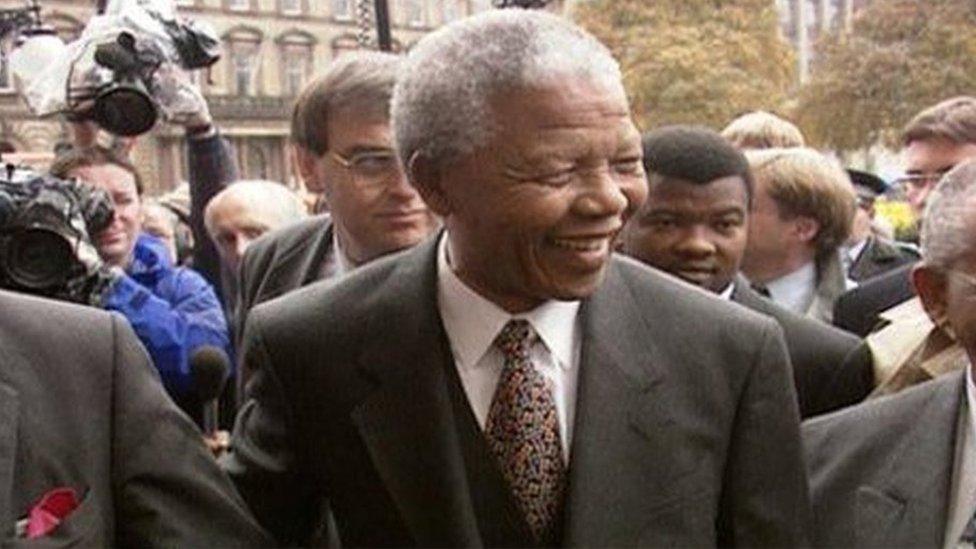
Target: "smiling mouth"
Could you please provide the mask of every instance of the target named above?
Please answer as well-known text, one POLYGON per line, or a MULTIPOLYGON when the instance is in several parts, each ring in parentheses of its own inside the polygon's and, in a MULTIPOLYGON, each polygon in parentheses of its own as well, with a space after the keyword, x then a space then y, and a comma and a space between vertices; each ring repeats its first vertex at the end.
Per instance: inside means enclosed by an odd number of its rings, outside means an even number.
POLYGON ((689 281, 701 282, 712 278, 716 273, 716 269, 712 268, 680 268, 680 267, 674 271, 674 274, 689 281))
POLYGON ((412 209, 414 210, 392 211, 382 212, 377 214, 375 217, 387 219, 397 219, 410 218, 425 215, 428 211, 425 209, 412 209))

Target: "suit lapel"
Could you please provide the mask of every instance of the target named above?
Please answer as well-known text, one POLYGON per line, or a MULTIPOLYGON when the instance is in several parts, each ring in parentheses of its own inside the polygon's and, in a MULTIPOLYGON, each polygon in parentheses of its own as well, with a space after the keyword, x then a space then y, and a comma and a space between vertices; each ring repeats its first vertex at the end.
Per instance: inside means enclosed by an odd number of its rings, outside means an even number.
POLYGON ((751 309, 763 312, 766 312, 767 308, 763 297, 757 292, 751 288, 747 280, 741 274, 736 276, 733 282, 733 291, 731 297, 731 301, 751 309))
MULTIPOLYGON (((0 380, 0 522, 0 538, 10 538, 13 534, 13 525, 16 518, 12 513, 12 509, 14 493, 13 477, 17 448, 17 429, 19 418, 19 403, 18 392, 12 387, 0 380)), ((0 363, 5 368, 13 368, 17 366, 11 363, 10 357, 0 354, 0 363)))
POLYGON ((618 264, 613 262, 603 285, 581 308, 584 329, 575 422, 569 472, 570 477, 564 545, 631 544, 638 539, 640 526, 645 524, 648 515, 682 495, 673 480, 685 473, 673 451, 666 397, 661 389, 667 382, 661 366, 666 363, 654 343, 656 330, 646 323, 620 273, 618 264), (608 532, 620 537, 607 540, 608 532))
POLYGON ((905 545, 907 541, 926 546, 942 546, 945 526, 948 519, 948 506, 955 450, 956 428, 965 379, 957 373, 960 382, 944 385, 922 408, 910 433, 892 453, 893 458, 885 471, 876 478, 885 479, 875 485, 866 485, 858 487, 856 523, 858 546, 888 546, 905 545))
POLYGON ((268 282, 268 286, 261 289, 262 295, 277 297, 287 292, 309 284, 319 279, 322 263, 332 248, 333 232, 333 227, 330 221, 326 220, 314 238, 303 242, 288 251, 285 259, 272 264, 272 269, 265 278, 268 282))
POLYGON ((377 382, 379 386, 352 414, 378 472, 410 531, 420 546, 480 546, 481 542, 472 505, 445 376, 445 367, 454 367, 449 347, 437 310, 436 291, 436 237, 404 257, 376 298, 383 310, 372 309, 368 333, 383 336, 365 348, 360 358, 362 372, 377 382))

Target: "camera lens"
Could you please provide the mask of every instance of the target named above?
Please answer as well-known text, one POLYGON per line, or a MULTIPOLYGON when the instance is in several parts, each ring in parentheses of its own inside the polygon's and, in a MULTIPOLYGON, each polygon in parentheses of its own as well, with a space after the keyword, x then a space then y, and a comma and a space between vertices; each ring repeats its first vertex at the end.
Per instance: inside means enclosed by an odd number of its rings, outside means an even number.
POLYGON ((8 277, 17 285, 26 289, 40 291, 63 285, 71 271, 74 264, 74 256, 68 242, 59 234, 43 229, 26 229, 10 236, 4 259, 8 277))
POLYGON ((93 119, 103 128, 110 133, 121 136, 135 136, 149 131, 156 122, 157 115, 155 107, 150 97, 143 91, 133 86, 119 84, 99 94, 93 109, 93 119))

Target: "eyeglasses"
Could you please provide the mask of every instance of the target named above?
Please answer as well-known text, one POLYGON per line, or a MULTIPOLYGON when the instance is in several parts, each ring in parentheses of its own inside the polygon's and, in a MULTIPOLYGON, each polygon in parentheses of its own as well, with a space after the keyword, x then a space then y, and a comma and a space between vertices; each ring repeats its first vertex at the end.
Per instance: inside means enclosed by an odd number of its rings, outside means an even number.
POLYGON ((907 174, 896 179, 893 183, 894 187, 902 191, 904 191, 910 188, 918 190, 934 185, 947 173, 955 166, 949 166, 932 172, 926 173, 917 173, 907 174))
POLYGON ((394 152, 387 149, 381 149, 356 152, 347 157, 333 151, 329 151, 329 156, 338 164, 352 172, 355 182, 360 185, 367 186, 382 184, 399 175, 399 162, 394 152))

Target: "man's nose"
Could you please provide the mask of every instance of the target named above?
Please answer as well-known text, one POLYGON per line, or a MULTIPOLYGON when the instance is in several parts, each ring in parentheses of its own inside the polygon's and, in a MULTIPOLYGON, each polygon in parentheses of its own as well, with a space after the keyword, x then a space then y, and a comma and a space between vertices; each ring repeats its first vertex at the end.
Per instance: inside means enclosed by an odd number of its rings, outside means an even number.
POLYGON ((694 257, 705 257, 714 254, 716 250, 714 243, 708 237, 708 232, 706 228, 700 225, 694 225, 685 230, 676 248, 681 253, 687 256, 694 257))
POLYGON ((596 170, 586 175, 583 190, 577 201, 577 211, 582 214, 593 217, 605 217, 621 215, 627 209, 629 201, 619 180, 606 170, 596 170))

